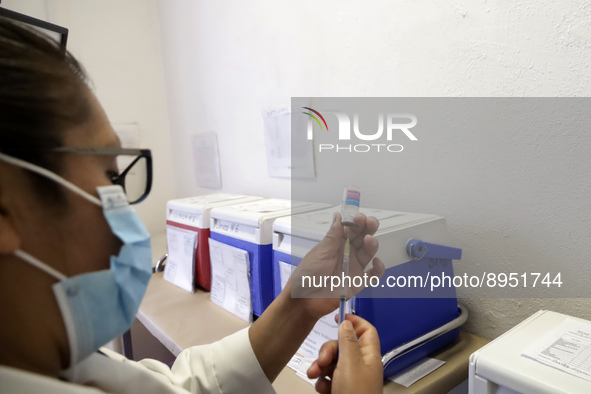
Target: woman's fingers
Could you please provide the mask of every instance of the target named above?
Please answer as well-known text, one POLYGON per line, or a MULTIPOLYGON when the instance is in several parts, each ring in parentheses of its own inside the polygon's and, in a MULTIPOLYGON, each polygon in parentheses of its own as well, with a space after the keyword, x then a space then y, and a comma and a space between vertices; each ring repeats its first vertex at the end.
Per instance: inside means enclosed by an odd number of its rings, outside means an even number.
POLYGON ((318 359, 314 361, 308 370, 307 374, 310 379, 314 379, 323 376, 332 376, 332 374, 336 365, 338 348, 338 341, 335 340, 324 343, 319 352, 318 359))
POLYGON ((331 381, 331 388, 340 393, 381 393, 383 380, 379 338, 376 329, 367 321, 355 315, 346 315, 346 319, 339 327, 339 359, 331 381))
POLYGON ((326 378, 324 377, 332 378, 334 371, 336 367, 336 359, 329 366, 321 368, 318 365, 316 360, 307 371, 308 378, 312 379, 321 378, 326 378), (311 368, 315 366, 316 369, 311 368))
POLYGON ((370 217, 366 218, 365 214, 358 213, 355 217, 356 226, 351 226, 346 229, 350 232, 349 237, 351 244, 354 248, 360 248, 363 244, 363 239, 367 233, 373 236, 379 227, 379 221, 374 217, 370 217))
POLYGON ((320 349, 318 359, 317 359, 319 366, 324 367, 328 366, 336 359, 336 355, 338 350, 338 342, 335 340, 324 343, 320 349))
POLYGON ((313 379, 320 378, 318 377, 325 376, 331 376, 334 370, 336 362, 334 362, 331 364, 325 367, 320 367, 317 360, 315 360, 307 370, 307 374, 308 378, 313 379))
POLYGON ((351 314, 346 315, 346 319, 351 322, 354 330, 356 334, 359 338, 359 345, 361 350, 364 355, 368 352, 372 352, 380 356, 379 336, 374 326, 366 320, 358 316, 351 314))
POLYGON ((358 262, 363 269, 369 263, 376 253, 379 247, 379 244, 376 238, 369 234, 365 236, 363 246, 356 251, 356 257, 358 262))
POLYGON ((315 387, 317 392, 322 393, 331 393, 331 379, 336 367, 338 343, 335 339, 335 341, 329 341, 322 346, 317 360, 315 360, 306 373, 310 379, 317 379, 316 385, 315 387))
MULTIPOLYGON (((355 333, 357 337, 361 337, 364 334, 369 330, 374 330, 377 337, 377 332, 374 326, 366 320, 357 315, 351 314, 345 314, 345 320, 351 322, 355 333)), ((337 323, 339 322, 339 314, 335 314, 334 318, 337 323)))
POLYGON ((357 335, 350 320, 345 320, 339 325, 338 342, 340 355, 339 356, 339 368, 341 366, 347 370, 351 366, 358 364, 362 356, 357 335))
POLYGON ((327 379, 324 377, 320 377, 317 381, 315 387, 316 391, 319 393, 323 394, 327 394, 331 393, 331 381, 327 379))
POLYGON ((325 237, 325 238, 330 240, 339 241, 343 239, 345 235, 345 232, 341 222, 342 218, 341 214, 338 212, 333 213, 333 221, 331 226, 325 237))
POLYGON ((385 271, 385 266, 381 259, 378 257, 373 258, 372 267, 369 271, 367 271, 368 276, 371 277, 375 276, 376 277, 381 278, 385 271))

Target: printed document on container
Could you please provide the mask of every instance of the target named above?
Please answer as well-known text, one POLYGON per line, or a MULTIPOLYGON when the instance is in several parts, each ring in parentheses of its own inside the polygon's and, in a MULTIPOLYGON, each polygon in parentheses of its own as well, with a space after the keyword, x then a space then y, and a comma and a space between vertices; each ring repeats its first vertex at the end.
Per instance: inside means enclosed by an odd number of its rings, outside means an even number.
POLYGON ((211 300, 218 305, 244 320, 248 322, 252 322, 252 305, 250 292, 249 271, 250 264, 248 253, 243 250, 217 241, 210 238, 209 241, 212 278, 211 289, 211 300))

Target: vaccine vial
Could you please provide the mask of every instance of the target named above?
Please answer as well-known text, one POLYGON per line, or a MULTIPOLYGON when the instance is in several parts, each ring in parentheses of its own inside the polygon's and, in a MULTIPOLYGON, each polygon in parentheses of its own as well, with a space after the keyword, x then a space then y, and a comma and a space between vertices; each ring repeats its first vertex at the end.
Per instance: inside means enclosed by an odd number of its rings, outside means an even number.
POLYGON ((346 186, 344 190, 343 198, 341 207, 342 223, 345 226, 355 226, 354 219, 355 215, 359 212, 360 202, 360 189, 355 186, 346 186))

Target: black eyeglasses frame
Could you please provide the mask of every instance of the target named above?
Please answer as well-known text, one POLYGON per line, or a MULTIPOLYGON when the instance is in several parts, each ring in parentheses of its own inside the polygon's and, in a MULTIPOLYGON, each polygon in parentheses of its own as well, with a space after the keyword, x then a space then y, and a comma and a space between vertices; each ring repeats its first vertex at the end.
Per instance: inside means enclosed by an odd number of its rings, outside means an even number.
POLYGON ((115 184, 120 184, 125 190, 125 177, 132 167, 142 158, 146 158, 147 171, 146 188, 143 194, 136 200, 132 202, 130 200, 129 204, 137 204, 143 201, 151 191, 153 178, 152 159, 151 150, 147 149, 120 148, 118 147, 80 147, 67 146, 50 149, 47 152, 64 153, 70 153, 87 156, 113 156, 126 155, 137 156, 121 173, 111 176, 111 181, 115 184))

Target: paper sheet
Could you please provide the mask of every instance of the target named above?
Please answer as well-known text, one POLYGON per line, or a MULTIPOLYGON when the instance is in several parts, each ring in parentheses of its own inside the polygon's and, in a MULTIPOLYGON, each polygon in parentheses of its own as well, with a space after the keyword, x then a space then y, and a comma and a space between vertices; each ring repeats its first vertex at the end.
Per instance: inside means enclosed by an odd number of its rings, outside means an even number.
POLYGON ((197 246, 197 233, 193 231, 178 228, 178 227, 167 225, 167 237, 168 255, 165 267, 164 275, 164 279, 188 291, 195 292, 194 283, 195 253, 197 246))
POLYGON ((250 265, 248 253, 243 250, 217 241, 209 238, 211 268, 212 274, 211 293, 210 297, 212 301, 235 315, 248 322, 252 322, 252 306, 250 290, 250 265))
POLYGON ((317 379, 309 379, 307 376, 307 371, 316 358, 308 358, 302 357, 296 354, 292 358, 288 364, 287 364, 292 370, 296 371, 297 376, 313 386, 315 386, 317 379))
POLYGON ((197 186, 212 189, 221 189, 221 181, 220 164, 217 140, 217 137, 215 133, 203 133, 205 134, 194 135, 192 139, 192 144, 197 186))
POLYGON ((335 311, 319 319, 308 336, 299 348, 298 353, 304 356, 304 357, 316 359, 323 344, 331 340, 336 340, 338 337, 338 325, 335 321, 334 317, 338 312, 338 308, 335 311))
MULTIPOLYGON (((286 108, 281 108, 277 109, 264 111, 263 116, 267 157, 268 173, 270 177, 288 178, 292 177, 297 178, 314 179, 315 175, 313 147, 313 141, 305 139, 299 138, 292 139, 291 128, 292 117, 290 109, 286 108)), ((307 120, 305 116, 297 116, 295 120, 301 122, 307 120)), ((305 125, 302 123, 302 127, 297 129, 304 129, 305 125)))
POLYGON ((527 357, 539 362, 553 367, 586 380, 591 381, 591 325, 587 323, 581 322, 571 319, 566 319, 564 322, 525 350, 521 355, 527 357))
POLYGON ((439 360, 427 357, 412 365, 392 376, 388 379, 401 385, 408 387, 445 364, 445 361, 439 360))

